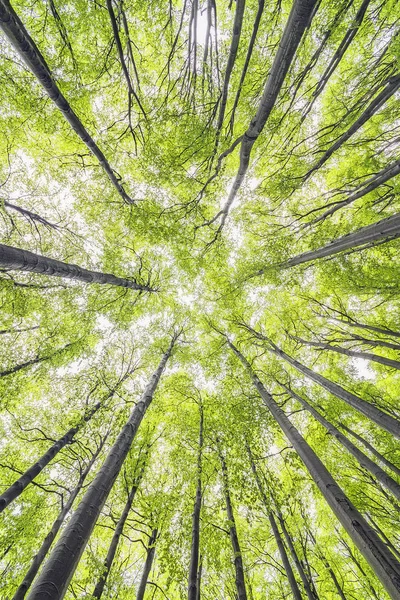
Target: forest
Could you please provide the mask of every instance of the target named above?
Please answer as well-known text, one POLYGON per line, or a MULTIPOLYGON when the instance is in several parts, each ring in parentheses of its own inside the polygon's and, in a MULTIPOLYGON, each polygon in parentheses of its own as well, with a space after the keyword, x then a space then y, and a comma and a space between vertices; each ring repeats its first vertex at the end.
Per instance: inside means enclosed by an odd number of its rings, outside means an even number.
POLYGON ((0 600, 377 600, 400 599, 400 208, 400 2, 389 0, 0 0, 0 600))

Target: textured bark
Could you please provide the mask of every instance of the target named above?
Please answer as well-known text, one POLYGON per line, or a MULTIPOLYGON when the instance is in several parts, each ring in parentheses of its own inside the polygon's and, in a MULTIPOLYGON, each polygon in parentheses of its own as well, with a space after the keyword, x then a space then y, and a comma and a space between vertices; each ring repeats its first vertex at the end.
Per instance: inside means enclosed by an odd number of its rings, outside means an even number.
POLYGON ((285 570, 292 593, 294 600, 302 600, 302 596, 296 580, 281 536, 273 513, 270 507, 267 497, 256 468, 251 450, 248 444, 246 442, 246 447, 249 457, 253 474, 262 500, 265 507, 274 537, 276 542, 283 566, 285 570))
POLYGON ((177 338, 175 334, 157 369, 152 376, 141 397, 133 410, 129 419, 121 431, 102 466, 82 499, 73 516, 43 569, 29 596, 29 600, 61 600, 65 595, 67 588, 106 500, 125 460, 137 431, 147 409, 150 405, 160 379, 177 338))
POLYGON ((147 549, 146 555, 146 559, 139 586, 138 591, 136 596, 136 600, 143 600, 148 579, 152 566, 154 559, 155 551, 155 547, 158 534, 158 530, 154 528, 150 537, 149 542, 147 549))
POLYGON ((279 521, 282 530, 293 561, 295 564, 298 572, 302 581, 308 600, 314 600, 318 599, 318 596, 314 594, 307 576, 299 558, 292 539, 286 525, 283 515, 279 511, 278 516, 279 521))
POLYGON ((189 570, 188 591, 188 600, 195 600, 198 596, 199 549, 200 541, 200 518, 202 498, 202 462, 203 440, 203 432, 204 418, 202 405, 200 404, 199 446, 198 450, 197 467, 197 480, 196 495, 192 520, 192 534, 191 553, 189 570))
POLYGON ((244 571, 241 549, 237 533, 230 492, 229 479, 227 466, 225 458, 220 448, 218 447, 219 458, 221 462, 223 486, 227 513, 229 524, 229 533, 233 551, 235 571, 235 581, 237 593, 237 600, 247 600, 247 595, 245 582, 244 571))
POLYGON ((295 0, 294 2, 267 80, 258 110, 244 135, 241 143, 239 168, 225 206, 214 219, 221 216, 220 230, 223 227, 232 204, 241 186, 249 166, 251 152, 255 142, 262 131, 270 115, 275 103, 304 32, 310 22, 310 18, 313 13, 317 0, 295 0))
POLYGON ((85 269, 74 264, 67 263, 17 248, 0 244, 0 268, 8 270, 18 270, 32 272, 51 276, 62 277, 72 279, 86 283, 94 283, 112 285, 142 291, 146 291, 150 292, 154 291, 148 286, 139 284, 134 280, 123 279, 114 275, 85 269))
POLYGON ((348 433, 354 437, 360 442, 376 457, 388 468, 399 476, 400 476, 400 468, 395 465, 390 461, 370 444, 367 440, 357 433, 352 430, 344 424, 341 424, 341 427, 348 433))
POLYGON ((202 562, 202 558, 200 555, 200 561, 197 576, 197 585, 196 596, 195 600, 201 600, 201 588, 202 570, 202 566, 203 566, 202 562))
POLYGON ((400 369, 400 362, 396 360, 365 352, 353 350, 333 345, 329 343, 319 342, 314 342, 301 339, 296 337, 295 339, 301 343, 308 346, 313 347, 319 348, 323 350, 327 350, 341 354, 358 358, 360 358, 381 364, 396 369, 400 369))
POLYGON ((345 436, 334 426, 327 420, 304 399, 290 388, 284 384, 280 384, 287 392, 291 396, 296 400, 327 430, 329 434, 336 438, 341 445, 346 448, 351 455, 356 459, 362 468, 366 470, 384 486, 391 491, 396 498, 400 501, 400 485, 389 475, 360 450, 345 436))
POLYGON ((40 356, 25 362, 18 364, 11 368, 0 372, 0 377, 4 377, 17 372, 26 368, 33 365, 38 364, 44 361, 49 360, 54 357, 60 354, 65 350, 69 348, 73 343, 70 343, 59 349, 48 355, 40 357, 40 356))
POLYGON ((387 548, 386 546, 343 492, 321 461, 290 421, 283 411, 265 388, 249 363, 236 347, 226 338, 228 345, 246 368, 261 398, 297 452, 328 504, 386 589, 391 597, 400 600, 400 563, 387 548))
POLYGON ((88 132, 60 90, 43 56, 29 34, 8 0, 0 0, 0 28, 48 95, 83 142, 99 162, 111 182, 126 203, 133 203, 120 183, 113 170, 102 152, 88 132))
MULTIPOLYGON (((345 251, 354 248, 361 250, 360 246, 366 247, 388 242, 392 240, 397 239, 400 235, 400 214, 396 214, 392 216, 367 226, 361 228, 344 236, 337 238, 328 244, 317 249, 303 253, 292 258, 285 262, 278 265, 282 268, 289 268, 301 264, 313 261, 345 251)), ((266 270, 262 270, 257 274, 262 274, 266 270)))
POLYGON ((113 563, 118 546, 120 538, 123 532, 124 527, 132 506, 140 481, 142 477, 145 464, 143 463, 141 471, 135 480, 128 495, 127 501, 115 528, 103 567, 104 569, 98 581, 92 594, 93 598, 100 599, 103 593, 104 589, 111 567, 113 563))
POLYGON ((54 522, 49 532, 45 538, 39 550, 35 556, 22 582, 11 600, 23 600, 27 592, 38 572, 61 526, 72 507, 74 501, 81 490, 85 480, 103 447, 105 439, 103 440, 84 471, 82 472, 77 485, 70 495, 67 501, 54 522))
POLYGON ((64 447, 72 442, 75 435, 83 424, 89 421, 92 416, 100 409, 102 403, 97 403, 93 408, 81 421, 78 425, 68 430, 64 436, 60 438, 29 468, 4 492, 0 496, 0 513, 15 499, 22 493, 25 489, 37 476, 53 459, 60 451, 64 447))
POLYGON ((306 180, 318 169, 348 140, 391 98, 400 87, 400 74, 393 75, 395 76, 390 77, 385 87, 372 101, 359 117, 335 142, 329 149, 325 151, 323 155, 317 162, 308 172, 304 178, 306 180))
POLYGON ((321 375, 313 371, 290 356, 280 349, 268 339, 268 341, 271 345, 271 351, 285 360, 300 372, 313 381, 317 383, 333 395, 341 399, 373 421, 378 425, 399 439, 400 439, 400 422, 392 416, 385 413, 378 408, 321 375))

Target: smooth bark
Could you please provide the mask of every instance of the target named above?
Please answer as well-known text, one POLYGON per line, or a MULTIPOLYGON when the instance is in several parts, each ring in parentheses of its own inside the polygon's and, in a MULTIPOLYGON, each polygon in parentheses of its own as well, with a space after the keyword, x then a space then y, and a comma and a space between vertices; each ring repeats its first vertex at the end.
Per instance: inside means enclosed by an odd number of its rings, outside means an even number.
POLYGON ((136 600, 143 600, 148 579, 152 566, 154 560, 155 552, 155 548, 156 542, 158 535, 158 530, 154 528, 150 537, 149 542, 146 553, 146 558, 138 590, 136 597, 136 600))
POLYGON ((29 596, 29 600, 60 600, 64 597, 69 583, 72 577, 106 500, 125 460, 140 424, 152 400, 158 384, 179 334, 174 334, 168 349, 163 356, 157 369, 152 376, 141 397, 133 410, 129 419, 123 428, 98 473, 82 499, 78 507, 42 571, 29 596))
POLYGON ((94 283, 112 285, 142 291, 155 291, 148 286, 139 284, 134 279, 130 280, 118 277, 112 274, 105 273, 88 270, 79 266, 36 254, 26 250, 0 244, 0 267, 4 270, 15 270, 26 271, 41 274, 72 279, 86 283, 94 283))
POLYGON ((292 593, 294 600, 302 600, 302 596, 296 580, 281 536, 273 513, 270 507, 270 502, 269 502, 259 476, 250 447, 246 441, 246 447, 252 470, 259 492, 261 498, 265 507, 271 527, 278 549, 281 559, 292 593))
POLYGON ((199 439, 199 444, 197 462, 197 477, 196 496, 194 505, 194 509, 192 517, 192 534, 191 553, 189 570, 188 591, 188 600, 195 600, 198 596, 199 549, 200 543, 200 518, 202 498, 202 462, 203 440, 203 434, 204 418, 202 405, 201 402, 199 406, 200 412, 199 439))
POLYGON ((75 132, 99 162, 109 179, 124 201, 130 204, 133 202, 125 191, 103 153, 88 132, 77 115, 73 110, 58 86, 43 56, 11 5, 8 0, 0 0, 0 27, 7 38, 54 103, 75 132))
POLYGON ((398 467, 390 461, 370 444, 366 439, 348 427, 344 424, 339 425, 348 433, 354 437, 360 442, 377 458, 388 468, 399 476, 400 476, 400 468, 398 467))
POLYGON ((220 448, 218 446, 218 452, 221 463, 223 488, 225 499, 226 508, 229 525, 229 533, 234 557, 235 575, 235 580, 237 595, 237 600, 247 600, 247 596, 241 548, 240 545, 237 532, 230 491, 228 471, 225 458, 220 448))
POLYGON ((253 383, 266 406, 302 460, 314 481, 332 510, 391 596, 396 600, 400 600, 400 563, 393 555, 360 513, 354 506, 341 489, 316 454, 304 439, 266 389, 246 359, 227 337, 225 337, 229 346, 244 366, 251 377, 253 383))
POLYGON ((45 538, 39 550, 35 556, 22 582, 11 600, 23 600, 28 590, 31 585, 48 553, 49 549, 65 519, 72 507, 74 501, 81 490, 85 480, 104 445, 105 437, 80 477, 77 485, 71 493, 67 501, 54 522, 49 532, 45 538))
POLYGON ((39 356, 35 358, 16 365, 10 368, 0 372, 0 377, 4 377, 17 372, 33 365, 38 364, 47 360, 49 360, 63 352, 65 350, 72 346, 72 343, 68 343, 64 347, 57 350, 50 354, 43 356, 39 356))

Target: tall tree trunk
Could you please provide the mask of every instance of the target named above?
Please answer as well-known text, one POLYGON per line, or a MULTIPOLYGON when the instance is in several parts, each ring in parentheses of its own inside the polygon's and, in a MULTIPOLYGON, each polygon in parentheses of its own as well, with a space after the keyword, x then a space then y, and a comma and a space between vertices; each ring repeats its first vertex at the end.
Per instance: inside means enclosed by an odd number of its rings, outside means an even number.
POLYGON ((345 595, 343 589, 340 584, 335 573, 329 563, 324 553, 319 550, 315 537, 312 532, 313 531, 308 530, 315 548, 317 555, 323 563, 325 567, 329 573, 332 580, 335 586, 337 592, 341 599, 342 600, 348 600, 345 595))
POLYGON ((270 503, 267 498, 266 494, 255 465, 253 456, 249 445, 246 440, 246 448, 250 461, 252 470, 260 495, 265 507, 271 527, 286 574, 292 593, 294 600, 302 600, 302 596, 296 580, 282 539, 273 513, 270 507, 270 503))
POLYGON ((126 203, 133 202, 126 193, 104 155, 73 110, 57 85, 53 76, 43 56, 8 0, 0 0, 0 27, 7 38, 48 95, 89 150, 97 159, 111 182, 126 203))
POLYGON ((11 600, 23 600, 27 592, 38 572, 61 526, 72 507, 74 501, 81 490, 85 480, 104 445, 105 437, 93 455, 85 470, 82 472, 77 485, 70 495, 67 501, 54 522, 49 532, 45 538, 39 550, 35 556, 22 582, 11 600))
POLYGON ((399 476, 400 476, 400 468, 398 467, 390 461, 370 444, 367 440, 357 433, 352 430, 343 423, 339 425, 348 433, 354 437, 360 442, 375 456, 388 468, 399 476))
POLYGON ((195 600, 201 600, 201 587, 202 569, 203 565, 202 561, 202 557, 200 555, 199 561, 199 565, 197 575, 197 583, 196 596, 195 600))
POLYGON ((134 280, 124 279, 111 274, 88 270, 73 264, 67 263, 17 248, 0 244, 0 268, 8 270, 18 270, 32 272, 47 275, 72 279, 86 283, 92 283, 105 284, 137 290, 150 292, 155 291, 148 286, 139 284, 134 280))
POLYGON ((45 356, 40 357, 40 356, 37 357, 28 361, 26 361, 15 366, 0 372, 0 377, 4 377, 14 373, 18 372, 23 369, 50 359, 60 354, 67 349, 73 345, 72 343, 67 343, 64 347, 57 350, 45 356))
POLYGON ((100 599, 103 593, 104 589, 111 567, 113 563, 119 542, 121 536, 127 519, 129 515, 138 487, 142 478, 147 456, 146 455, 139 472, 132 486, 120 517, 115 528, 105 560, 103 564, 103 570, 92 594, 93 598, 100 599))
POLYGON ((148 579, 152 566, 154 559, 155 551, 155 547, 158 534, 158 530, 155 528, 150 536, 146 554, 146 559, 139 586, 138 591, 136 596, 136 600, 143 600, 148 579))
POLYGON ((295 339, 301 343, 308 346, 322 349, 327 350, 338 353, 344 355, 360 358, 371 361, 400 370, 400 362, 396 360, 391 359, 370 353, 365 352, 361 351, 357 351, 333 345, 329 343, 319 342, 314 342, 301 339, 296 337, 295 339))
POLYGON ((385 413, 378 408, 321 375, 313 371, 290 356, 280 349, 272 342, 268 340, 271 345, 271 351, 284 359, 300 372, 313 381, 320 385, 329 392, 341 399, 400 440, 400 422, 393 417, 385 413))
MULTIPOLYGON (((361 246, 366 247, 388 242, 392 240, 397 239, 400 235, 400 214, 396 214, 392 216, 367 226, 363 227, 344 236, 340 237, 317 249, 300 254, 279 265, 282 268, 290 268, 294 266, 316 260, 339 253, 343 251, 361 246)), ((265 269, 259 272, 258 274, 264 273, 265 269)))
POLYGON ((89 422, 93 416, 104 404, 108 400, 113 396, 121 384, 134 371, 130 370, 122 377, 118 383, 105 397, 102 401, 96 404, 87 412, 83 416, 76 426, 71 428, 60 438, 30 467, 6 490, 0 496, 0 513, 15 499, 22 493, 25 489, 37 476, 65 446, 72 443, 75 435, 85 423, 89 422))
POLYGON ((309 472, 311 476, 332 510, 391 596, 395 600, 400 600, 400 563, 391 553, 386 546, 343 492, 316 454, 304 439, 266 389, 246 359, 226 336, 226 342, 245 367, 263 401, 299 455, 309 472))
POLYGON ((392 337, 400 338, 400 332, 395 331, 388 328, 380 327, 372 325, 365 324, 358 322, 353 319, 349 318, 343 318, 331 317, 340 323, 346 324, 348 326, 362 329, 378 333, 379 334, 386 335, 392 337))
POLYGON ((199 555, 200 535, 200 518, 202 498, 202 461, 203 439, 203 434, 204 416, 201 401, 199 405, 200 413, 199 438, 199 443, 197 463, 197 480, 196 495, 192 520, 192 537, 188 587, 188 600, 195 600, 198 596, 198 588, 199 555))
POLYGON ((294 546, 293 541, 287 528, 283 516, 279 510, 278 515, 278 519, 291 555, 301 579, 308 599, 311 600, 318 600, 318 596, 314 594, 311 588, 309 580, 301 562, 299 558, 296 550, 294 546))
POLYGON ((141 397, 132 412, 130 417, 117 438, 106 459, 81 501, 59 541, 51 554, 29 596, 29 600, 60 600, 64 597, 65 593, 101 511, 121 468, 142 420, 152 400, 159 381, 179 334, 174 334, 170 344, 162 358, 158 367, 152 376, 141 397))
POLYGON ((226 202, 223 208, 216 216, 222 216, 220 229, 223 227, 230 209, 241 186, 249 166, 251 152, 254 144, 262 131, 270 115, 301 40, 304 32, 310 21, 318 4, 318 0, 294 0, 290 14, 280 41, 279 46, 269 73, 261 100, 258 109, 242 139, 240 150, 240 162, 238 171, 226 202))
POLYGON ((229 533, 233 550, 235 571, 235 580, 238 600, 247 600, 247 596, 242 555, 239 541, 237 533, 236 524, 232 504, 230 492, 229 479, 227 466, 225 458, 219 445, 219 441, 217 439, 219 457, 221 462, 222 471, 223 489, 225 498, 226 508, 229 524, 229 533))
POLYGON ((392 492, 395 497, 400 501, 400 485, 389 475, 384 471, 366 455, 360 450, 344 435, 305 400, 290 388, 281 383, 279 385, 285 389, 289 395, 300 403, 321 425, 327 429, 328 433, 335 437, 342 446, 346 448, 349 452, 358 462, 362 468, 366 470, 383 485, 392 492))

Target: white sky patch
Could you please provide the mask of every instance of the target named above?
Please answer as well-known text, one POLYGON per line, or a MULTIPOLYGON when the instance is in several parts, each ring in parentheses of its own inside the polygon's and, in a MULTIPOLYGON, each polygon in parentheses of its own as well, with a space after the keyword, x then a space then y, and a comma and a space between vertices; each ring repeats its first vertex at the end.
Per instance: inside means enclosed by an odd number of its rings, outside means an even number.
POLYGON ((361 358, 354 358, 354 357, 350 359, 353 366, 354 366, 358 375, 364 379, 375 380, 375 372, 371 368, 368 360, 361 358))

